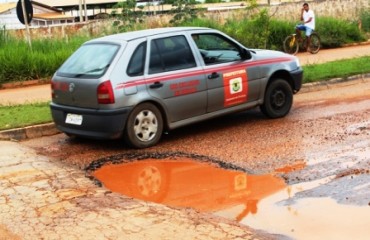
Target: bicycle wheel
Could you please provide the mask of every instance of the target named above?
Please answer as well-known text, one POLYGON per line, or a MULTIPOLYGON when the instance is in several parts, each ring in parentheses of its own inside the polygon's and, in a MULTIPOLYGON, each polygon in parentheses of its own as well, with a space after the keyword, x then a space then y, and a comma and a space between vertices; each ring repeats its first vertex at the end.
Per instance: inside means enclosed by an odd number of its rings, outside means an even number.
POLYGON ((312 33, 310 39, 310 53, 315 54, 319 52, 321 45, 321 43, 319 35, 316 33, 312 33))
POLYGON ((298 51, 299 49, 299 45, 297 40, 295 34, 290 34, 292 35, 287 36, 284 41, 283 44, 284 51, 289 54, 295 55, 298 51))

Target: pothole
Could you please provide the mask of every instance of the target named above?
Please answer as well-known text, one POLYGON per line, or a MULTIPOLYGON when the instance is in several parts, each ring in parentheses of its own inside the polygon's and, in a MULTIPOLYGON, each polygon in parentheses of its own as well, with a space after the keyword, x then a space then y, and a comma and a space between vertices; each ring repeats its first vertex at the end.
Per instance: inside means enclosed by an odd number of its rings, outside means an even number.
POLYGON ((190 207, 197 210, 205 212, 210 212, 219 211, 240 204, 251 210, 244 211, 240 213, 246 215, 248 211, 254 211, 257 203, 260 199, 285 187, 283 179, 275 177, 271 174, 256 176, 247 174, 243 172, 223 169, 210 164, 195 161, 191 159, 184 158, 180 159, 165 159, 161 160, 149 159, 121 164, 103 166, 94 172, 93 176, 103 183, 103 185, 113 191, 139 199, 150 201, 176 207, 190 207))
MULTIPOLYGON (((150 153, 146 154, 118 155, 93 162, 86 170, 91 178, 112 191, 141 200, 154 202, 174 207, 190 208, 231 219, 256 229, 263 230, 274 234, 287 236, 296 239, 369 239, 368 226, 370 226, 370 212, 368 206, 342 205, 330 196, 339 191, 338 184, 334 184, 338 179, 333 175, 312 181, 293 184, 288 186, 280 175, 285 177, 293 172, 305 171, 306 165, 304 161, 299 161, 295 164, 277 169, 272 173, 260 175, 255 175, 236 166, 203 156, 178 153, 150 153), (324 195, 330 191, 330 195, 324 195)), ((365 181, 359 186, 363 188, 367 186, 365 181)), ((341 181, 347 181, 342 176, 341 181)))

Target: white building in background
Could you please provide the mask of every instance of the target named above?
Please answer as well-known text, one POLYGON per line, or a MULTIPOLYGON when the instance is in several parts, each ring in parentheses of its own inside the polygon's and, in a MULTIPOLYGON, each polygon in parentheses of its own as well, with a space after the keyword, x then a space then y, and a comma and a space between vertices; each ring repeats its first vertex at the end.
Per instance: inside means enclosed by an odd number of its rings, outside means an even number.
MULTIPOLYGON (((62 24, 75 22, 75 17, 65 14, 61 10, 35 1, 31 1, 33 8, 33 17, 31 23, 28 25, 31 27, 45 27, 62 24)), ((8 2, 4 3, 0 2, 0 28, 13 29, 22 29, 26 27, 19 21, 17 15, 16 7, 18 2, 8 2)))
POLYGON ((16 2, 12 2, 8 3, 0 3, 0 26, 3 30, 3 28, 10 29, 15 29, 24 28, 24 25, 18 20, 16 10, 16 2))
MULTIPOLYGON (((105 18, 115 10, 115 4, 126 0, 40 0, 34 1, 30 0, 33 6, 33 18, 30 24, 30 27, 46 27, 77 22, 84 22, 89 20, 105 18)), ((0 30, 4 27, 8 29, 22 29, 26 27, 18 21, 16 10, 17 0, 0 0, 0 30)), ((155 14, 159 12, 168 12, 173 9, 173 5, 162 5, 162 0, 136 0, 138 6, 144 6, 143 11, 148 14, 155 14)), ((244 8, 244 2, 237 2, 225 3, 229 0, 225 0, 225 2, 217 5, 217 7, 213 6, 216 4, 199 4, 200 7, 208 9, 208 11, 228 11, 234 9, 244 8)), ((197 0, 200 2, 204 0, 197 0)))

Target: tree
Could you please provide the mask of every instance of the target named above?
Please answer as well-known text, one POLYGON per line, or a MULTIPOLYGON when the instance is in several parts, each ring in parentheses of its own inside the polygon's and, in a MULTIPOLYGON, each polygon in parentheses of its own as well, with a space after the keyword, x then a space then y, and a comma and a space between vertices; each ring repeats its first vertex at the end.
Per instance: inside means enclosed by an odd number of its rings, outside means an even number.
POLYGON ((113 26, 117 27, 120 31, 125 31, 132 28, 136 23, 141 22, 142 22, 144 17, 143 10, 142 12, 143 7, 139 7, 137 8, 141 10, 136 10, 136 0, 126 0, 128 1, 118 3, 114 6, 114 10, 111 15, 117 19, 114 21, 113 26), (121 10, 120 14, 119 10, 121 10))
POLYGON ((175 24, 179 24, 182 22, 188 21, 192 19, 197 18, 196 10, 194 8, 195 2, 196 4, 195 0, 175 0, 173 4, 171 5, 175 7, 174 13, 175 13, 173 18, 170 22, 170 23, 175 24))

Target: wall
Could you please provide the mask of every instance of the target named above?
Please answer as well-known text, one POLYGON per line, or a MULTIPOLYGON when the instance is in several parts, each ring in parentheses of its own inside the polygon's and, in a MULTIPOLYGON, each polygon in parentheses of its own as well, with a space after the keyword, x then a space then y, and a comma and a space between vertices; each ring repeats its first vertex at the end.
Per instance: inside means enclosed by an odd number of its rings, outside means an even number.
POLYGON ((16 8, 13 8, 6 12, 4 12, 0 14, 0 28, 2 29, 4 25, 9 26, 9 28, 16 29, 24 28, 24 26, 18 19, 16 12, 16 8))
MULTIPOLYGON (((362 9, 366 9, 370 10, 370 0, 318 0, 314 1, 307 1, 310 7, 315 13, 316 17, 328 16, 342 19, 351 20, 358 20, 359 13, 362 9)), ((271 6, 269 9, 270 14, 279 19, 295 20, 299 21, 300 15, 300 10, 302 6, 305 1, 291 3, 287 2, 276 6, 271 6)))

